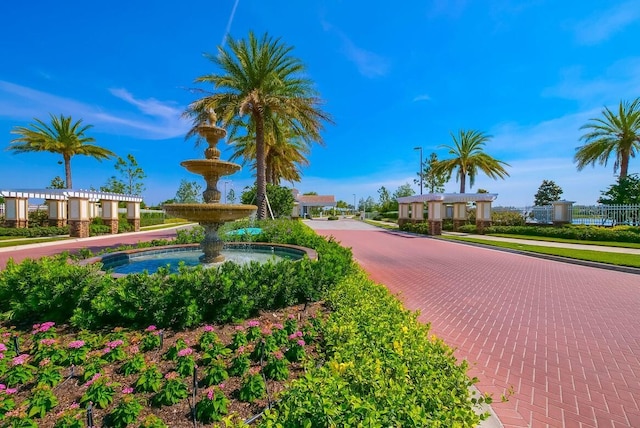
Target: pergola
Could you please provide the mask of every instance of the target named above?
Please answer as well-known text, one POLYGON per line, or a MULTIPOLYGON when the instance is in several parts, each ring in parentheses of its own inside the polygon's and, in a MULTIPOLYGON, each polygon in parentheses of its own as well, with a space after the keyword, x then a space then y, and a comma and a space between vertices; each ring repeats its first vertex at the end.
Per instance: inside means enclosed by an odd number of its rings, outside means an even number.
POLYGON ((467 221, 467 204, 473 201, 476 205, 476 225, 479 231, 491 225, 491 203, 497 198, 497 194, 487 193, 430 193, 428 194, 418 195, 396 198, 399 204, 398 221, 399 225, 410 222, 419 223, 425 222, 424 215, 424 203, 428 204, 428 227, 430 235, 440 235, 442 231, 442 221, 446 216, 446 205, 453 205, 453 222, 455 231, 467 221))
POLYGON ((142 198, 138 196, 95 191, 64 189, 21 189, 19 190, 0 190, 0 194, 5 198, 5 219, 9 227, 24 228, 28 227, 28 210, 30 198, 45 199, 48 207, 48 213, 49 225, 61 227, 69 224, 70 236, 83 238, 89 236, 89 226, 91 218, 97 217, 98 211, 96 203, 100 202, 102 209, 101 217, 105 225, 109 226, 112 234, 118 233, 118 202, 126 202, 127 208, 127 220, 133 227, 135 232, 140 230, 140 205, 142 198))

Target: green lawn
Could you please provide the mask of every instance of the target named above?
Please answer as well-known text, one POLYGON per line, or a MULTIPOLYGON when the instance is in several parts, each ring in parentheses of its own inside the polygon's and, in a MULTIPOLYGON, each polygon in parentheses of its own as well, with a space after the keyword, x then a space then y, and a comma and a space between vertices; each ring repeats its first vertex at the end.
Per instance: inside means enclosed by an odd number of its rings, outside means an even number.
MULTIPOLYGON (((441 236, 440 239, 444 239, 476 243, 497 247, 529 252, 569 258, 579 260, 589 261, 621 266, 640 267, 640 256, 636 255, 619 253, 614 253, 591 250, 580 250, 530 245, 515 243, 485 240, 480 238, 473 238, 458 236, 452 236, 441 236)), ((559 240, 553 240, 556 242, 562 242, 559 240)), ((583 243, 581 240, 577 243, 583 243)))
POLYGON ((634 248, 640 248, 640 243, 617 242, 611 241, 589 241, 570 239, 557 238, 537 236, 507 234, 487 234, 487 236, 491 236, 509 238, 553 242, 578 244, 607 246, 611 247, 634 248))
POLYGON ((0 240, 0 248, 18 246, 32 244, 48 242, 59 241, 71 239, 67 237, 49 237, 37 238, 23 239, 12 237, 7 237, 6 240, 0 240), (13 238, 19 240, 9 240, 13 238))

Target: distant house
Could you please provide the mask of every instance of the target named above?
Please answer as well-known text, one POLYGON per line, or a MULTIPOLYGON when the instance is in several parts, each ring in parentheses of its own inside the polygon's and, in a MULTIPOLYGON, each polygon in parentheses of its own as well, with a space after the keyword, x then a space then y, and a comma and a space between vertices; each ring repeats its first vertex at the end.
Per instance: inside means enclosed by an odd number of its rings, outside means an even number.
POLYGON ((334 195, 301 195, 297 189, 291 189, 295 200, 292 216, 294 218, 300 217, 307 218, 311 207, 335 207, 336 203, 334 195))

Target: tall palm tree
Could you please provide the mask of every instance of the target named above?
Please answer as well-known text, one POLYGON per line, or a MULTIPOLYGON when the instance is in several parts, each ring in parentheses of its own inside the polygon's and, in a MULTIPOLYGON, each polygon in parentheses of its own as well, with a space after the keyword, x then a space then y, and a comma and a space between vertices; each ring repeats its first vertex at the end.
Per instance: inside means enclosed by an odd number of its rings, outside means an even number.
POLYGON ((503 166, 510 166, 509 164, 498 160, 485 153, 483 148, 485 144, 491 137, 479 131, 473 130, 460 130, 458 135, 451 134, 454 144, 453 146, 445 145, 439 146, 449 149, 449 154, 454 156, 452 158, 439 161, 434 166, 434 174, 451 174, 456 170, 456 180, 460 182, 460 193, 465 193, 466 179, 469 178, 470 187, 473 187, 478 170, 482 171, 488 176, 494 179, 510 176, 503 166))
POLYGON ((633 102, 620 102, 617 115, 606 107, 602 112, 604 118, 589 119, 591 122, 579 128, 591 130, 580 138, 586 142, 583 146, 577 148, 574 157, 578 170, 582 170, 588 164, 593 165, 597 162, 605 167, 608 160, 613 153, 615 157, 614 168, 614 173, 620 169, 620 179, 627 177, 630 158, 635 156, 640 150, 640 98, 636 98, 633 102))
POLYGON ((71 164, 71 158, 76 155, 85 155, 93 157, 99 160, 107 159, 116 155, 109 150, 92 144, 95 139, 84 134, 93 126, 89 125, 82 125, 82 120, 72 123, 72 116, 66 117, 62 114, 58 117, 51 114, 51 124, 49 125, 36 118, 34 123, 27 127, 17 126, 10 132, 20 136, 12 140, 8 149, 16 153, 35 152, 46 151, 62 155, 65 168, 66 188, 72 189, 71 164))
POLYGON ((255 130, 256 176, 258 219, 266 218, 266 157, 265 128, 269 126, 266 122, 273 120, 282 120, 294 133, 306 141, 322 143, 320 132, 323 127, 323 121, 331 121, 330 116, 319 108, 321 101, 309 80, 303 77, 304 67, 300 60, 290 55, 293 48, 286 45, 278 39, 274 39, 265 33, 259 40, 251 31, 247 39, 236 41, 228 36, 227 43, 228 49, 218 47, 218 55, 208 55, 208 59, 221 70, 221 74, 209 74, 198 77, 195 82, 212 83, 216 92, 208 95, 190 104, 186 112, 197 124, 205 118, 209 109, 213 109, 224 126, 230 128, 230 135, 233 135, 240 123, 251 124, 255 130))

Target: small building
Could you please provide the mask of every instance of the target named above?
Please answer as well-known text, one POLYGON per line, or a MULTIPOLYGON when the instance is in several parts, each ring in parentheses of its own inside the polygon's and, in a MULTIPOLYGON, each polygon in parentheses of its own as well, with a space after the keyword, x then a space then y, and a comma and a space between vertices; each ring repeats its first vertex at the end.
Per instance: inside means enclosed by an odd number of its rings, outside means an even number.
POLYGON ((301 195, 297 189, 292 189, 292 191, 295 201, 292 214, 292 218, 298 218, 300 217, 305 218, 310 217, 312 207, 336 207, 335 195, 301 195))

